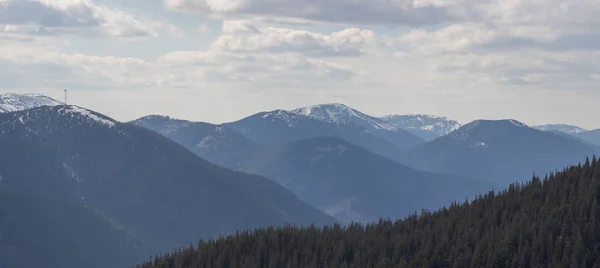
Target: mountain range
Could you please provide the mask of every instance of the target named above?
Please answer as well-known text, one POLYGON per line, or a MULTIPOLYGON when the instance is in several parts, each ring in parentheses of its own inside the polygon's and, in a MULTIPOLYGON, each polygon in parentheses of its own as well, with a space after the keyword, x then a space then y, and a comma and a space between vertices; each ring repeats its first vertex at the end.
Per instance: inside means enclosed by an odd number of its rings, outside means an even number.
POLYGON ((581 133, 589 131, 587 130, 577 126, 564 124, 548 124, 546 125, 540 125, 532 126, 532 128, 538 129, 544 131, 557 131, 566 133, 572 135, 581 133))
MULTIPOLYGON (((276 181, 299 196, 303 200, 344 221, 375 218, 379 216, 402 215, 407 211, 416 207, 432 207, 435 202, 425 203, 413 198, 415 206, 399 207, 398 211, 375 212, 374 208, 359 210, 349 205, 357 198, 342 191, 344 181, 353 178, 355 183, 366 178, 392 189, 400 188, 381 181, 402 181, 403 187, 401 191, 418 192, 419 187, 413 187, 411 178, 421 178, 429 176, 415 173, 425 171, 453 175, 456 180, 446 179, 460 185, 467 178, 480 180, 487 185, 467 193, 475 193, 486 187, 490 189, 513 182, 529 180, 533 174, 545 174, 575 163, 584 157, 598 153, 598 147, 567 134, 536 130, 516 120, 478 120, 453 130, 448 134, 425 143, 403 149, 386 143, 380 137, 369 133, 381 122, 341 105, 326 104, 323 108, 316 106, 298 109, 291 112, 281 110, 257 114, 235 122, 222 125, 186 122, 187 127, 172 129, 177 120, 167 119, 151 126, 144 124, 148 117, 133 122, 163 134, 210 161, 245 172, 259 174, 276 181), (383 165, 388 159, 394 162, 377 172, 373 171, 373 167, 383 165), (198 149, 206 146, 211 147, 218 156, 198 149), (355 121, 362 123, 348 124, 355 115, 364 119, 355 121), (339 148, 353 148, 350 153, 335 151, 339 148), (337 196, 327 201, 317 196, 337 196), (192 128, 209 130, 193 131, 192 128), (372 129, 362 128, 370 124, 372 129), (369 176, 362 170, 370 170, 369 176), (220 134, 216 134, 216 129, 220 129, 220 134), (238 146, 225 146, 234 143, 238 146), (326 185, 324 181, 336 186, 326 185), (329 148, 329 154, 323 148, 329 148)), ((465 192, 448 187, 447 195, 455 199, 464 196, 465 192)), ((430 185, 420 194, 430 196, 439 189, 435 185, 430 185)), ((361 198, 376 200, 371 196, 361 198)))
POLYGON ((476 194, 500 188, 500 186, 484 180, 465 179, 461 177, 420 171, 405 166, 338 138, 320 137, 295 142, 281 146, 268 147, 246 161, 244 172, 263 175, 274 180, 294 193, 302 200, 317 207, 327 214, 335 217, 343 222, 371 222, 381 218, 402 218, 422 209, 436 209, 457 200, 462 200, 467 197, 474 198, 476 194))
POLYGON ((242 163, 262 149, 261 145, 232 130, 226 126, 216 125, 208 123, 187 121, 175 119, 167 116, 160 116, 154 115, 145 117, 129 122, 159 133, 175 141, 199 156, 215 164, 237 170, 242 169, 242 163))
MULTIPOLYGON (((458 177, 419 171, 405 166, 337 137, 319 137, 279 144, 260 145, 236 133, 228 127, 203 123, 178 120, 162 116, 148 116, 131 122, 162 134, 187 148, 201 157, 220 165, 248 173, 262 175, 275 181, 294 193, 301 199, 344 222, 357 221, 372 221, 382 217, 403 217, 422 208, 436 208, 453 201, 498 187, 491 182, 470 180, 458 177), (418 196, 430 196, 426 199, 418 198, 418 196)), ((273 132, 274 139, 278 139, 277 132, 273 132)), ((311 129, 301 129, 298 131, 308 131, 311 129)), ((263 129, 269 127, 264 124, 263 129)))
POLYGON ((571 125, 559 124, 553 125, 544 125, 534 126, 534 128, 546 131, 552 131, 557 132, 555 131, 566 133, 572 136, 593 144, 600 147, 600 129, 592 130, 588 130, 575 126, 571 125))
POLYGON ((531 128, 524 124, 515 120, 477 120, 461 127, 447 135, 424 144, 404 151, 401 162, 419 169, 453 174, 475 178, 486 179, 505 185, 518 181, 528 181, 534 173, 542 175, 579 162, 581 158, 590 157, 597 153, 596 149, 590 146, 581 140, 531 128))
POLYGON ((593 130, 575 134, 574 136, 590 143, 592 143, 598 146, 600 146, 600 129, 595 129, 597 130, 593 130))
MULTIPOLYGON (((381 136, 375 134, 363 127, 350 124, 332 122, 328 122, 316 117, 304 115, 282 110, 259 113, 234 122, 224 124, 222 125, 241 134, 248 139, 264 146, 270 146, 283 144, 318 137, 335 137, 340 138, 354 144, 364 147, 373 152, 392 159, 397 159, 402 148, 381 136)), ((404 146, 414 146, 415 144, 409 142, 404 144, 404 146)), ((408 140, 413 140, 414 136, 411 134, 408 140)), ((386 130, 384 131, 389 133, 392 131, 386 130)))
POLYGON ((0 267, 122 267, 138 262, 156 252, 166 252, 202 238, 212 238, 258 227, 292 224, 303 226, 376 220, 380 217, 401 218, 424 209, 434 209, 505 186, 512 182, 529 180, 534 173, 542 175, 573 164, 599 151, 592 141, 596 131, 570 131, 571 127, 546 127, 543 132, 515 120, 477 120, 462 126, 449 118, 420 115, 373 117, 342 104, 313 105, 288 111, 278 110, 251 115, 240 120, 219 125, 181 120, 165 116, 150 115, 124 124, 99 113, 76 106, 69 106, 38 94, 20 95, 0 95, 0 253, 0 267))
POLYGON ((357 110, 342 104, 323 104, 304 107, 293 110, 291 112, 320 119, 326 122, 332 122, 336 124, 340 124, 364 127, 369 133, 383 138, 400 148, 408 148, 423 143, 423 140, 415 135, 400 128, 395 127, 381 119, 367 115, 357 110))
POLYGON ((80 260, 97 263, 98 267, 122 267, 140 260, 140 256, 169 250, 199 239, 219 236, 250 228, 288 224, 309 225, 333 224, 336 220, 305 203, 276 183, 263 177, 232 171, 212 164, 198 157, 183 147, 159 134, 131 124, 120 123, 103 115, 79 107, 61 105, 40 107, 22 111, 0 114, 0 200, 19 200, 20 206, 0 207, 2 213, 0 239, 0 256, 11 256, 1 261, 23 267, 39 267, 18 256, 25 256, 34 260, 56 260, 43 267, 90 267, 81 264, 80 260), (28 212, 53 211, 59 219, 48 218, 50 212, 39 213, 45 217, 39 223, 18 224, 32 217, 28 212), (46 235, 36 237, 42 230, 67 232, 64 238, 46 235), (42 245, 39 251, 29 252, 32 245, 42 245), (42 229, 31 231, 40 223, 49 224, 42 229), (77 256, 65 259, 67 252, 77 252, 77 256), (55 243, 52 239, 71 239, 55 243), (72 248, 88 243, 88 247, 72 248), (106 252, 110 258, 97 252, 106 252), (89 244, 94 241, 103 243, 89 244))
POLYGON ((597 191, 600 187, 600 163, 596 158, 582 159, 580 164, 566 168, 562 171, 544 178, 535 178, 525 184, 512 184, 505 190, 498 192, 491 191, 469 202, 454 203, 444 208, 396 220, 382 220, 369 224, 335 225, 322 228, 272 228, 241 233, 209 242, 201 241, 196 248, 183 248, 178 252, 163 255, 140 265, 139 268, 169 268, 174 263, 194 263, 188 267, 238 267, 240 263, 250 263, 254 267, 457 267, 464 268, 499 267, 576 267, 595 268, 600 262, 600 221, 600 199, 597 191))
POLYGON ((390 115, 379 118, 383 120, 398 129, 403 129, 416 135, 426 141, 430 141, 437 138, 444 136, 461 127, 461 124, 454 120, 444 117, 420 114, 412 114, 408 115, 390 115))

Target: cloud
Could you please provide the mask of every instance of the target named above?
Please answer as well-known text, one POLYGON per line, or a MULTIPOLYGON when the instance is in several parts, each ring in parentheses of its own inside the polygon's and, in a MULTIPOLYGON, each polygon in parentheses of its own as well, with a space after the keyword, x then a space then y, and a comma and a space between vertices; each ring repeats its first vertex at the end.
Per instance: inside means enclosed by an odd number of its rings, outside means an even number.
POLYGON ((434 24, 444 21, 452 21, 458 19, 457 14, 434 2, 429 3, 422 0, 374 0, 370 1, 342 0, 315 1, 305 0, 173 0, 165 0, 165 6, 171 10, 189 12, 195 12, 229 18, 256 16, 278 18, 286 18, 294 20, 304 20, 324 22, 339 22, 373 24, 386 23, 408 25, 417 25, 434 24))
POLYGON ((258 28, 249 21, 225 21, 223 25, 222 33, 213 44, 214 48, 219 50, 233 52, 265 52, 274 53, 297 52, 313 56, 354 56, 363 54, 366 48, 376 45, 377 39, 376 34, 370 30, 365 30, 357 28, 348 28, 340 31, 334 32, 329 35, 301 30, 269 27, 263 28, 258 28))
POLYGON ((179 28, 169 23, 150 19, 142 19, 122 11, 95 4, 88 0, 7 0, 0 3, 0 33, 15 33, 35 35, 80 34, 86 34, 92 36, 117 37, 122 38, 155 37, 161 34, 180 34, 179 28))
POLYGON ((322 1, 302 0, 164 0, 165 7, 171 11, 194 12, 228 19, 243 18, 269 18, 274 21, 293 21, 300 23, 308 21, 326 23, 337 23, 355 25, 377 24, 382 25, 403 25, 413 27, 432 25, 466 23, 486 23, 496 26, 513 28, 515 35, 519 34, 523 37, 550 34, 544 27, 549 27, 552 31, 595 30, 600 22, 598 15, 600 8, 596 0, 585 0, 567 1, 561 0, 509 1, 487 0, 335 0, 322 1))
POLYGON ((0 43, 0 69, 7 70, 0 77, 0 89, 10 89, 20 84, 31 88, 48 87, 88 89, 93 90, 138 90, 150 88, 175 89, 188 89, 200 87, 237 87, 245 89, 271 87, 299 87, 312 86, 319 87, 338 86, 358 75, 353 69, 342 64, 316 59, 312 59, 298 53, 285 53, 273 54, 263 53, 251 54, 213 50, 195 51, 176 51, 162 55, 154 60, 144 60, 128 57, 95 56, 76 53, 58 52, 56 43, 32 43, 28 45, 20 41, 8 41, 0 43))
POLYGON ((468 52, 474 47, 487 43, 494 39, 499 35, 498 30, 477 24, 458 24, 452 25, 434 31, 416 30, 412 30, 407 33, 402 35, 399 39, 400 42, 407 45, 415 52, 426 54, 435 54, 453 52, 468 52))
POLYGON ((158 63, 163 66, 167 66, 178 73, 184 73, 184 77, 177 75, 167 75, 163 82, 182 78, 188 81, 197 81, 221 83, 226 81, 233 82, 248 82, 260 87, 268 84, 291 85, 304 85, 317 83, 339 82, 350 79, 357 75, 351 68, 343 65, 325 61, 307 58, 298 53, 268 54, 253 55, 218 51, 177 51, 164 55, 158 59, 158 63), (190 73, 185 70, 196 70, 190 73))

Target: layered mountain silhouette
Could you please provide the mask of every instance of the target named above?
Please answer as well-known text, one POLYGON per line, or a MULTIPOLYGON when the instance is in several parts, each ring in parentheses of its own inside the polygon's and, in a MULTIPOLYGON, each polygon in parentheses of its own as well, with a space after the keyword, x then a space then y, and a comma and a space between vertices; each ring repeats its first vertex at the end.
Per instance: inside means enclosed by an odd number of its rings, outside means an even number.
POLYGON ((430 115, 416 114, 411 114, 407 115, 393 115, 385 116, 380 118, 396 128, 406 130, 427 141, 429 141, 448 134, 461 126, 457 121, 444 117, 430 115))
POLYGON ((592 143, 598 146, 600 146, 600 129, 595 129, 597 130, 593 130, 574 134, 574 136, 590 143, 592 143))
POLYGON ((234 131, 225 126, 221 126, 207 123, 179 120, 164 116, 151 115, 135 120, 129 123, 135 124, 159 133, 175 141, 188 149, 197 155, 213 163, 233 169, 239 169, 243 162, 259 151, 262 147, 257 143, 234 131))
POLYGON ((235 122, 225 124, 223 125, 243 135, 253 141, 264 146, 268 146, 279 145, 317 137, 337 137, 381 155, 393 159, 398 159, 402 149, 391 142, 380 136, 375 135, 369 130, 360 126, 349 124, 326 121, 322 119, 283 110, 275 110, 277 111, 265 112, 256 114, 235 122))
POLYGON ((135 120, 134 123, 150 128, 183 145, 200 156, 220 164, 249 173, 262 175, 275 181, 284 186, 306 202, 343 221, 372 221, 382 217, 402 217, 424 208, 438 208, 452 201, 461 199, 498 187, 490 182, 469 180, 463 178, 419 171, 401 165, 391 160, 339 138, 331 137, 317 137, 281 144, 258 145, 238 135, 227 127, 201 123, 188 122, 165 117, 151 116, 135 120), (214 141, 214 151, 198 150, 206 140, 214 141), (230 148, 229 143, 238 145, 230 148), (217 156, 212 152, 219 152, 217 156))
POLYGON ((237 267, 241 263, 250 263, 255 267, 457 267, 471 268, 492 267, 597 267, 600 262, 600 213, 600 201, 598 193, 600 186, 600 162, 595 158, 581 160, 581 164, 569 167, 545 178, 536 178, 525 184, 514 184, 500 192, 489 192, 469 202, 454 203, 444 208, 396 220, 383 220, 366 225, 354 224, 347 226, 336 225, 323 228, 271 228, 242 233, 210 242, 200 242, 196 248, 182 248, 179 252, 164 255, 143 264, 139 268, 169 268, 174 263, 193 263, 188 267, 237 267))
POLYGON ((525 181, 531 179, 533 173, 544 174, 578 162, 582 158, 594 155, 596 151, 582 141, 566 137, 549 132, 533 129, 515 120, 477 120, 466 125, 448 135, 411 149, 405 151, 403 163, 419 169, 448 173, 482 179, 488 179, 505 185, 517 181, 525 181))
POLYGON ((53 106, 0 114, 0 198, 19 200, 21 208, 2 207, 14 220, 3 218, 0 223, 15 235, 0 235, 0 256, 10 256, 0 262, 4 264, 20 263, 21 257, 35 245, 43 245, 36 249, 64 267, 78 267, 76 258, 84 258, 105 267, 122 267, 126 261, 135 262, 140 252, 148 253, 167 251, 195 240, 229 234, 237 230, 271 225, 294 224, 305 225, 313 223, 319 225, 331 223, 335 220, 302 201, 279 185, 263 177, 236 172, 208 163, 183 147, 159 134, 131 124, 123 124, 98 113, 73 106, 53 106), (47 209, 56 212, 62 219, 44 219, 39 222, 48 224, 45 229, 31 230, 36 224, 18 224, 20 220, 34 216, 25 214, 47 209), (18 234, 36 234, 44 230, 57 230, 73 241, 59 243, 46 236, 19 236, 18 234), (86 243, 96 254, 85 252, 72 257, 73 262, 60 258, 77 246, 86 243), (10 242, 19 238, 19 243, 10 242), (113 256, 114 250, 121 253, 113 256), (79 235, 87 231, 90 235, 79 235))
POLYGON ((412 147, 416 145, 424 143, 424 140, 411 133, 396 127, 382 119, 370 116, 357 110, 342 104, 332 103, 334 104, 324 104, 308 106, 292 110, 291 112, 316 118, 328 122, 332 122, 338 124, 348 124, 363 127, 376 136, 382 137, 400 148, 405 148, 412 147))
POLYGON ((575 134, 585 132, 589 130, 587 130, 577 126, 564 124, 548 124, 546 125, 542 125, 532 126, 532 129, 533 128, 545 131, 557 131, 569 134, 575 134))
POLYGON ((556 124, 552 125, 546 125, 534 126, 534 128, 546 131, 555 132, 553 133, 560 132, 565 133, 589 143, 593 144, 596 146, 600 146, 600 129, 592 130, 587 130, 577 126, 560 124, 556 124))
POLYGON ((269 148, 264 150, 247 161, 245 171, 262 175, 271 178, 295 193, 298 197, 345 222, 356 221, 374 221, 381 217, 400 218, 423 208, 430 209, 438 208, 457 200, 461 200, 498 187, 493 183, 480 180, 465 179, 460 177, 419 171, 402 165, 338 138, 320 137, 269 148))

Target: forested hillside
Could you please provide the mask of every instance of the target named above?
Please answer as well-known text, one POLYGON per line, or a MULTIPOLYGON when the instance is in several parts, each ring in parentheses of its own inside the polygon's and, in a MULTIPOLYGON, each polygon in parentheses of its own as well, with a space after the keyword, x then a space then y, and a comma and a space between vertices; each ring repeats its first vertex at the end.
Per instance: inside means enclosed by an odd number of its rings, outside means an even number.
POLYGON ((542 179, 536 178, 525 184, 514 184, 500 193, 489 192, 470 202, 456 203, 435 212, 424 212, 399 221, 382 220, 377 223, 364 226, 356 224, 345 227, 337 225, 320 229, 312 227, 300 228, 295 227, 258 229, 251 233, 246 232, 213 241, 201 242, 194 246, 158 258, 138 266, 142 268, 159 267, 599 267, 596 263, 600 262, 600 163, 595 157, 582 164, 565 169, 542 179))

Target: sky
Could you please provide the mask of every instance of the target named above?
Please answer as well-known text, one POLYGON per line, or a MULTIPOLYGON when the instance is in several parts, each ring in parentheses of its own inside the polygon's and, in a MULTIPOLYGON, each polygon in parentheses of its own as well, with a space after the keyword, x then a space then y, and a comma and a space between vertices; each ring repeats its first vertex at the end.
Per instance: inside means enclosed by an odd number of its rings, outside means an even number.
POLYGON ((446 116, 464 123, 479 119, 515 119, 528 124, 568 123, 591 129, 599 128, 600 74, 600 2, 594 0, 237 0, 0 0, 0 93, 43 93, 62 100, 64 88, 69 90, 69 103, 95 110, 124 122, 149 114, 168 115, 183 119, 218 123, 236 120, 257 112, 278 109, 291 109, 318 103, 343 103, 371 115, 418 113, 446 116))

